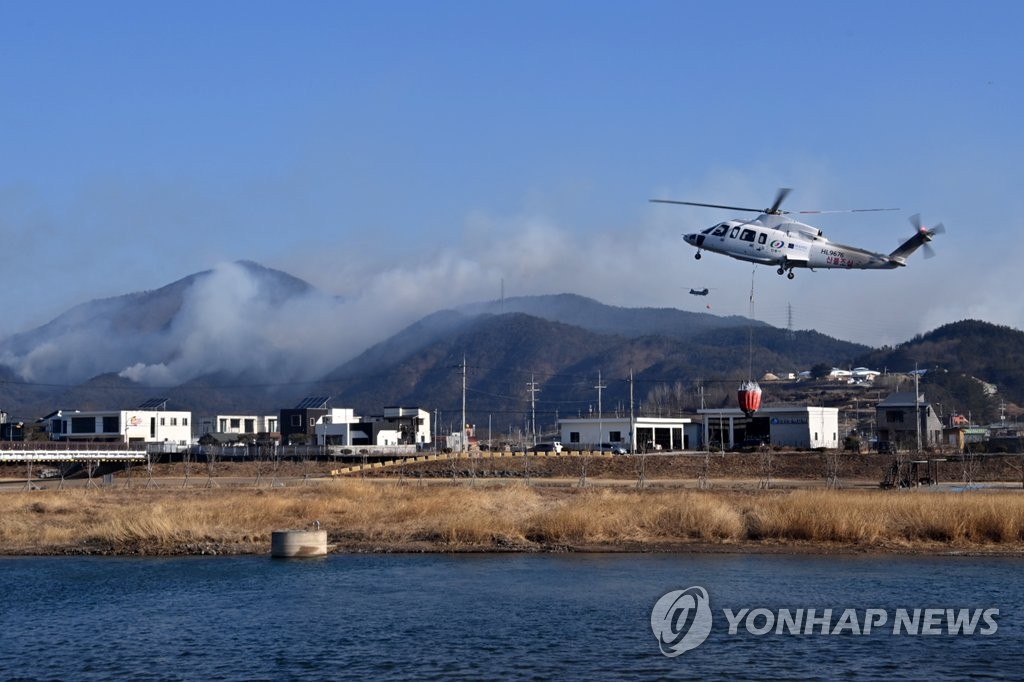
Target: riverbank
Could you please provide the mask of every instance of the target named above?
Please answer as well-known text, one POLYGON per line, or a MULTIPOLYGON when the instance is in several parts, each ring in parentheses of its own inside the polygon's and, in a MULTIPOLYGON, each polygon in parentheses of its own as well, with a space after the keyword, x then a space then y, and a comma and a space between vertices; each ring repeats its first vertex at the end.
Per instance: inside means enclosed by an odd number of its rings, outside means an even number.
POLYGON ((285 528, 308 528, 317 522, 328 531, 328 542, 339 552, 445 552, 660 551, 977 553, 1024 554, 1024 496, 1016 490, 966 492, 831 490, 698 490, 677 488, 639 489, 629 487, 528 485, 522 482, 447 482, 335 480, 281 488, 105 488, 19 491, 0 494, 0 555, 148 555, 269 554, 271 532, 285 528))

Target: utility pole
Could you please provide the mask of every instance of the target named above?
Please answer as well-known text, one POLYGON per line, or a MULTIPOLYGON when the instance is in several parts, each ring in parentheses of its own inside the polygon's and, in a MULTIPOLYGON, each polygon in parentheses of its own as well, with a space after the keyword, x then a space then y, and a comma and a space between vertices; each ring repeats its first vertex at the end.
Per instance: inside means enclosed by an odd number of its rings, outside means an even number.
POLYGON ((922 443, 921 440, 921 420, 920 405, 919 382, 919 375, 917 362, 915 365, 914 379, 915 397, 915 413, 917 454, 920 455, 922 443))
POLYGON ((466 418, 466 358, 464 354, 462 366, 462 410, 461 445, 461 451, 464 452, 468 449, 467 447, 468 443, 466 418))
POLYGON ((536 420, 535 403, 535 395, 539 390, 532 374, 531 375, 531 381, 527 385, 527 390, 530 395, 531 405, 531 428, 533 436, 533 445, 537 444, 536 420))
POLYGON ((629 382, 630 386, 630 450, 631 454, 636 454, 636 433, 634 409, 634 387, 633 370, 630 368, 629 382))
POLYGON ((603 426, 602 403, 602 390, 607 387, 601 382, 601 371, 599 370, 598 384, 594 387, 598 392, 598 408, 599 434, 598 444, 600 450, 600 447, 603 442, 603 426))

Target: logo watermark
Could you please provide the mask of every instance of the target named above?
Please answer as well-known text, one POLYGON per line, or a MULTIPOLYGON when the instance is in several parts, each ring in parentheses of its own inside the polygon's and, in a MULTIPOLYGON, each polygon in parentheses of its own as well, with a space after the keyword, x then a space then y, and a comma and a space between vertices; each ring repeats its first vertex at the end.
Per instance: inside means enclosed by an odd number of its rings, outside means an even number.
MULTIPOLYGON (((803 635, 844 635, 867 636, 878 634, 921 636, 992 636, 998 631, 999 608, 937 608, 889 609, 883 608, 847 609, 818 608, 774 609, 760 608, 721 609, 730 636, 803 635)), ((666 593, 656 602, 651 613, 651 626, 663 655, 672 658, 699 646, 709 637, 714 620, 707 591, 698 585, 666 593)))
POLYGON ((662 596, 655 605, 651 614, 651 626, 658 641, 662 654, 668 657, 675 657, 702 644, 710 633, 712 625, 712 615, 707 591, 702 587, 696 586, 681 590, 672 591, 662 596))

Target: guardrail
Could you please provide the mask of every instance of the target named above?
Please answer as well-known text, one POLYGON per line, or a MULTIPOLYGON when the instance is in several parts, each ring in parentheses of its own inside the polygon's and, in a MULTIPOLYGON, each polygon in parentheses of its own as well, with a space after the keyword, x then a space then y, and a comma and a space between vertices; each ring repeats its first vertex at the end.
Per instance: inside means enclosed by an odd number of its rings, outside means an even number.
POLYGON ((0 463, 51 462, 95 462, 118 461, 147 461, 147 452, 143 450, 112 449, 108 450, 96 449, 80 450, 28 449, 8 450, 0 450, 0 463))

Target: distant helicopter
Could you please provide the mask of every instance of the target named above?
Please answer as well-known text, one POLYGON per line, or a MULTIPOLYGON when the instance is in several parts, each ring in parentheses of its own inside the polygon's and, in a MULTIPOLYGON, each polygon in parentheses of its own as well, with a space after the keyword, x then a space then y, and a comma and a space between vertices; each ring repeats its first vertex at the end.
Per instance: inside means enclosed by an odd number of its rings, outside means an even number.
POLYGON ((755 212, 760 214, 752 220, 735 219, 722 222, 701 232, 684 235, 684 241, 698 248, 695 258, 700 259, 702 250, 723 254, 743 261, 778 266, 777 273, 794 279, 793 268, 862 269, 893 269, 906 265, 906 259, 919 248, 924 246, 926 258, 934 255, 927 243, 946 230, 941 223, 930 229, 921 225, 919 214, 910 218, 916 233, 889 254, 878 253, 855 247, 830 242, 818 228, 784 217, 789 214, 814 214, 900 210, 889 208, 853 209, 838 211, 784 211, 779 207, 792 189, 780 188, 770 208, 760 209, 714 204, 660 199, 650 199, 651 202, 676 204, 755 212))
POLYGON ((702 289, 695 289, 693 288, 689 289, 689 294, 696 296, 708 296, 710 289, 706 287, 702 289))

